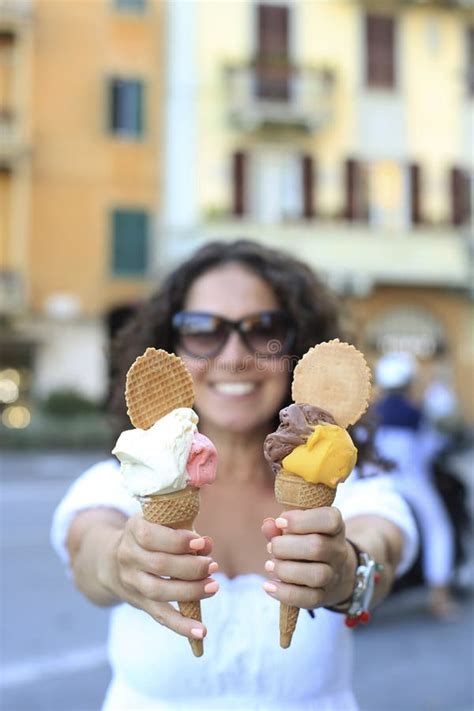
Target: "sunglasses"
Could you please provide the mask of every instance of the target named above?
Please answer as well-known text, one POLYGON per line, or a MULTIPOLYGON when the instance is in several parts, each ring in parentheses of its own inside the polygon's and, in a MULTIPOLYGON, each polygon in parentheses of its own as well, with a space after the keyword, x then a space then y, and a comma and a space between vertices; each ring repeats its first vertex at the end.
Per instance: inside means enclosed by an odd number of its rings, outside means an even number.
POLYGON ((236 331, 249 351, 261 357, 277 357, 288 353, 294 341, 295 331, 290 322, 288 315, 282 311, 266 311, 246 316, 236 322, 217 315, 209 313, 187 311, 183 311, 175 314, 172 320, 172 324, 177 344, 189 355, 198 358, 213 357, 223 350, 232 332, 236 331))

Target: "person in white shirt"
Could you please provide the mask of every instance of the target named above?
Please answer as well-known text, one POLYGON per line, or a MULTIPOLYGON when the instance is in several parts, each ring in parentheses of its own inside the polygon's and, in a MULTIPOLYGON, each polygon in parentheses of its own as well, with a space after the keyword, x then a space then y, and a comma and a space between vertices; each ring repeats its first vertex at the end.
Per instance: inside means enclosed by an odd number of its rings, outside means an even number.
POLYGON ((149 346, 173 351, 182 356, 193 376, 200 430, 217 446, 219 457, 217 482, 202 491, 196 533, 171 529, 144 521, 139 504, 122 488, 118 464, 112 460, 97 464, 74 483, 54 514, 52 543, 71 569, 76 586, 94 603, 113 607, 108 644, 113 675, 102 711, 238 709, 245 710, 351 711, 358 708, 352 689, 352 632, 344 623, 344 615, 325 608, 337 607, 346 612, 354 589, 358 547, 384 566, 372 603, 387 595, 395 576, 406 570, 416 556, 417 532, 410 511, 386 475, 363 478, 377 469, 367 453, 369 447, 351 433, 359 452, 358 468, 338 490, 334 507, 282 512, 274 497, 273 477, 263 455, 263 438, 274 429, 279 409, 288 403, 292 366, 312 344, 343 336, 334 299, 305 265, 284 253, 243 241, 208 244, 180 266, 123 329, 113 352, 114 390, 110 405, 117 416, 117 432, 129 428, 123 396, 125 374, 132 361, 149 346), (290 649, 282 650, 278 643, 279 601, 316 611, 314 619, 302 611, 290 649), (202 599, 203 624, 182 616, 173 601, 202 599), (185 638, 206 638, 204 657, 193 658, 185 638))

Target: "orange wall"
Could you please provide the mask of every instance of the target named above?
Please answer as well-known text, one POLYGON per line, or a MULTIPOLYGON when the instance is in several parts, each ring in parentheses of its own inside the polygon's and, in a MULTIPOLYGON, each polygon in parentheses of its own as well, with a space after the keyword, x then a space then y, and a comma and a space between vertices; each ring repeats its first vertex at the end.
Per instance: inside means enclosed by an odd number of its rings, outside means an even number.
POLYGON ((68 292, 77 296, 86 314, 98 314, 110 305, 139 295, 147 288, 143 279, 116 280, 109 273, 110 238, 108 216, 114 206, 145 208, 150 211, 152 219, 157 208, 159 112, 161 85, 162 3, 150 3, 146 13, 139 15, 117 13, 109 0, 95 0, 91 2, 58 2, 54 0, 37 0, 34 17, 33 117, 32 231, 30 240, 31 306, 36 310, 41 310, 48 295, 57 292, 68 292), (117 139, 107 132, 106 79, 112 75, 143 78, 145 85, 144 136, 139 142, 117 139))

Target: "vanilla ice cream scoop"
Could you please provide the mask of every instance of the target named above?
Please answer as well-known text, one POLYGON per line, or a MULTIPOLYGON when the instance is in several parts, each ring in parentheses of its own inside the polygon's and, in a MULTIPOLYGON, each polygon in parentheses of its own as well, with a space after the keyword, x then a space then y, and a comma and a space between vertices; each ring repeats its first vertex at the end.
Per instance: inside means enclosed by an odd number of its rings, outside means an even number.
POLYGON ((176 408, 160 419, 147 430, 137 429, 126 430, 120 435, 112 452, 120 461, 124 485, 132 496, 144 496, 152 494, 169 494, 186 488, 189 478, 186 467, 194 436, 197 431, 198 415, 190 408, 176 408))

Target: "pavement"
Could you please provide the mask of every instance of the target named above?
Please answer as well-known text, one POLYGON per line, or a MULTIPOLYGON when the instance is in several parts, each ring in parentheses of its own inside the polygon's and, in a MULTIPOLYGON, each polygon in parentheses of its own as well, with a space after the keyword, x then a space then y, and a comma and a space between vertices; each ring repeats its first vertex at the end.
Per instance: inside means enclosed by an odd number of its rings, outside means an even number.
MULTIPOLYGON (((69 485, 81 471, 105 455, 100 452, 80 453, 44 452, 40 453, 7 453, 2 455, 0 500, 2 564, 0 568, 1 639, 0 708, 4 711, 98 711, 110 676, 105 647, 109 611, 92 606, 74 588, 49 545, 49 528, 53 510, 69 485)), ((473 670, 474 666, 474 601, 470 566, 459 600, 462 610, 461 618, 451 623, 437 623, 425 611, 426 594, 423 589, 411 589, 393 596, 377 609, 370 624, 356 631, 355 686, 362 711, 472 711, 474 704, 473 670)), ((468 479, 468 459, 460 467, 468 479)))

